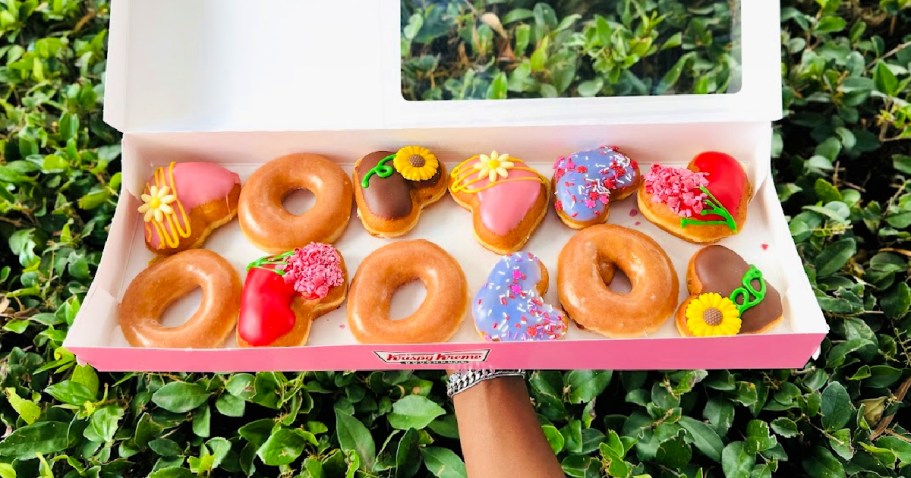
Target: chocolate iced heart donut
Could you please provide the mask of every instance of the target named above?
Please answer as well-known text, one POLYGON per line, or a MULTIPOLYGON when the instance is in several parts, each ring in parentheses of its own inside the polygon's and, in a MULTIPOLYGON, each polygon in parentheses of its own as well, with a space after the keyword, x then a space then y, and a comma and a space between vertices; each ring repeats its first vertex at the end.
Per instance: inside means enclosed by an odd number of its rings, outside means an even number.
POLYGON ((673 235, 694 243, 711 243, 740 232, 746 220, 748 206, 752 193, 752 188, 745 172, 739 162, 729 155, 718 152, 699 153, 685 168, 664 167, 655 163, 646 175, 638 191, 638 207, 647 219, 673 235))
POLYGON ((710 336, 761 333, 771 330, 781 322, 783 312, 780 293, 767 282, 758 268, 749 264, 734 251, 719 245, 702 248, 690 260, 687 272, 687 288, 690 295, 677 309, 676 324, 679 332, 685 336, 710 336))
POLYGON ((637 163, 613 147, 604 146, 595 150, 578 152, 558 159, 554 166, 553 184, 555 197, 554 206, 559 218, 569 227, 579 229, 604 222, 608 219, 610 202, 624 199, 634 192, 642 180, 637 163))
POLYGON ((379 151, 366 155, 355 164, 353 175, 358 216, 367 231, 373 235, 383 237, 397 237, 405 234, 415 227, 424 208, 438 201, 445 194, 448 183, 444 164, 438 161, 435 155, 425 148, 417 146, 407 146, 395 152, 379 151))
POLYGON ((568 319, 562 311, 544 302, 543 296, 548 288, 549 276, 546 268, 536 255, 526 252, 517 252, 501 258, 494 267, 485 283, 475 296, 472 307, 472 312, 478 332, 487 341, 526 341, 563 339, 567 331, 568 319))

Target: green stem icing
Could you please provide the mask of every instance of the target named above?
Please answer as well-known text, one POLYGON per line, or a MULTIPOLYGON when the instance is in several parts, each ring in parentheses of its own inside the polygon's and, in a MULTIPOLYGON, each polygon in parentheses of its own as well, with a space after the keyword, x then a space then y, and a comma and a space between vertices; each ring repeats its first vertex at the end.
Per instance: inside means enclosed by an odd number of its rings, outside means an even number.
POLYGON ((752 264, 742 278, 742 287, 733 290, 728 298, 736 304, 741 315, 746 311, 763 301, 766 293, 766 283, 760 270, 752 264), (752 286, 753 281, 758 281, 760 285, 759 291, 752 286), (742 303, 737 301, 742 298, 742 303))
POLYGON ((286 272, 282 269, 263 267, 267 265, 273 265, 277 266, 286 264, 285 259, 293 254, 293 250, 278 255, 262 257, 248 264, 246 268, 247 271, 254 268, 260 268, 269 270, 281 276, 286 272))
POLYGON ((390 161, 391 161, 395 158, 395 154, 391 154, 380 160, 374 167, 370 169, 362 179, 361 184, 363 188, 369 188, 369 180, 371 176, 375 175, 381 178, 386 178, 392 175, 394 172, 393 166, 385 164, 390 161))
POLYGON ((689 224, 708 225, 727 225, 733 231, 737 232, 737 226, 735 221, 730 213, 714 196, 706 187, 700 185, 699 189, 707 195, 704 201, 706 208, 699 212, 701 216, 712 215, 722 216, 725 220, 703 220, 691 218, 681 218, 681 227, 685 228, 689 224))

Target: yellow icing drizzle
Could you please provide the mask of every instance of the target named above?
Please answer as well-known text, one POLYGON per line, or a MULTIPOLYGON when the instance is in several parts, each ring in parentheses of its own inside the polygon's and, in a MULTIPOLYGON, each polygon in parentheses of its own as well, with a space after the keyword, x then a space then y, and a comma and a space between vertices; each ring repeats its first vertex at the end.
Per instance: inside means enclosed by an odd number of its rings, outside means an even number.
MULTIPOLYGON (((191 227, 190 220, 179 198, 173 171, 176 163, 172 161, 168 167, 167 177, 163 167, 156 168, 153 177, 155 184, 159 189, 166 186, 170 188, 171 192, 176 198, 174 212, 170 213, 165 213, 163 221, 159 221, 154 218, 150 221, 145 223, 146 240, 150 242, 153 226, 159 238, 158 249, 162 249, 166 246, 172 248, 176 248, 181 238, 188 238, 191 234, 191 227), (177 215, 179 213, 185 228, 180 225, 177 215), (165 228, 165 221, 169 227, 165 228)), ((151 183, 147 183, 143 193, 149 194, 151 183)))
POLYGON ((468 166, 471 162, 479 159, 481 155, 475 155, 459 164, 451 171, 450 175, 453 181, 450 186, 451 192, 459 192, 463 191, 472 194, 477 193, 502 183, 518 181, 536 181, 546 185, 546 182, 537 171, 525 165, 525 162, 517 158, 510 156, 509 160, 518 164, 507 171, 520 170, 528 171, 534 173, 534 176, 528 176, 499 179, 493 182, 489 182, 485 185, 477 188, 470 187, 486 178, 477 176, 478 171, 468 166))

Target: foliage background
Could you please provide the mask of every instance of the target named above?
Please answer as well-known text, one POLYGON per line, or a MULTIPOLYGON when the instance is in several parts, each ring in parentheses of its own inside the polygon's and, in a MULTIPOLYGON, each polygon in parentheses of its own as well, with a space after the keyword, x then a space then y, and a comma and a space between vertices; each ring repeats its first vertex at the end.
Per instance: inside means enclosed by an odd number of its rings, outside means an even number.
MULTIPOLYGON (((451 407, 444 397, 440 373, 101 374, 79 365, 60 346, 94 273, 120 188, 118 134, 100 121, 109 5, 102 0, 0 0, 0 194, 0 434, 0 477, 197 476, 461 476, 463 470, 451 407)), ((911 385, 911 290, 908 277, 911 212, 911 110, 909 106, 911 3, 906 0, 784 0, 782 7, 782 68, 786 117, 775 127, 775 180, 807 272, 832 329, 819 358, 801 370, 647 372, 533 372, 528 381, 544 430, 569 476, 814 476, 911 476, 911 440, 908 390, 911 385)), ((459 69, 437 66, 440 96, 461 92, 485 96, 561 94, 553 75, 566 40, 555 30, 567 17, 535 14, 545 8, 520 2, 533 16, 501 24, 515 57, 509 67, 476 54, 456 30, 444 32, 444 41, 474 59, 459 69), (516 66, 528 60, 529 74, 514 81, 516 66), (516 44, 522 24, 529 28, 525 48, 516 44)), ((597 69, 577 52, 578 72, 561 90, 567 94, 631 92, 641 86, 622 72, 649 64, 651 47, 668 42, 659 34, 641 54, 630 51, 597 69)), ((705 52, 693 51, 673 87, 682 91, 722 90, 731 84, 730 74, 696 60, 705 52)), ((489 11, 507 17, 510 4, 475 0, 459 22, 482 38, 503 38, 480 16, 489 11)), ((618 9, 646 7, 699 22, 705 2, 658 0, 617 1, 618 9)), ((644 39, 641 17, 618 15, 618 35, 644 39)), ((403 7, 426 23, 435 2, 406 1, 403 7)), ((562 31, 583 32, 598 21, 579 17, 562 31)), ((409 14, 404 33, 415 41, 424 31, 409 14)), ((415 92, 430 91, 421 70, 415 67, 415 92)), ((418 58, 427 54, 421 45, 403 45, 403 53, 418 58)), ((659 79, 641 91, 664 93, 659 79)), ((683 27, 679 53, 684 51, 690 27, 683 27)))

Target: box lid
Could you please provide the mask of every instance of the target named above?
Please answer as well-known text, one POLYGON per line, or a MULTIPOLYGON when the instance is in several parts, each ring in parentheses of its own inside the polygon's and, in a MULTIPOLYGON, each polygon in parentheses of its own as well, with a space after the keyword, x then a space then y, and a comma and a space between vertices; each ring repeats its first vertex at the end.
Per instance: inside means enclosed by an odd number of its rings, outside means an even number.
POLYGON ((431 127, 739 121, 772 121, 781 117, 779 4, 769 0, 740 0, 741 89, 736 93, 699 95, 448 101, 406 101, 401 95, 400 2, 391 0, 371 1, 344 0, 320 1, 271 0, 252 3, 239 0, 114 0, 112 8, 104 112, 105 121, 123 132, 347 130, 431 127))

